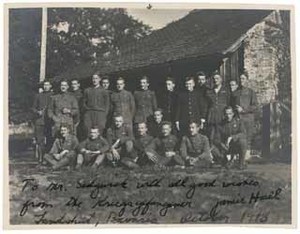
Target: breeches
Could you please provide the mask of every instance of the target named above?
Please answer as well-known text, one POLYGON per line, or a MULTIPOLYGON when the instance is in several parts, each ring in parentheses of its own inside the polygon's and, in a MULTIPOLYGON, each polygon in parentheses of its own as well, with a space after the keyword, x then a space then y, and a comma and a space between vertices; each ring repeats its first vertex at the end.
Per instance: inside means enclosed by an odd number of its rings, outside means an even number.
POLYGON ((90 130, 93 126, 97 126, 99 129, 101 136, 105 128, 107 119, 106 113, 103 111, 87 111, 84 116, 84 124, 86 129, 86 133, 88 134, 90 130))

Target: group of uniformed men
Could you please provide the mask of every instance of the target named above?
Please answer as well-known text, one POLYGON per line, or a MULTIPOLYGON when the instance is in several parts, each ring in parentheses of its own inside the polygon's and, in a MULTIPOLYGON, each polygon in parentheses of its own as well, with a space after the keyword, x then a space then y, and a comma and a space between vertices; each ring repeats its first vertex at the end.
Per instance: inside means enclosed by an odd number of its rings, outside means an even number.
POLYGON ((178 92, 175 80, 168 76, 165 81, 166 91, 157 96, 155 92, 149 89, 149 79, 145 75, 139 79, 140 89, 136 90, 133 94, 125 89, 125 80, 120 77, 116 80, 116 92, 109 90, 110 83, 108 77, 102 77, 97 73, 92 76, 92 87, 86 88, 82 94, 80 87, 80 82, 76 79, 71 80, 71 89, 69 93, 69 82, 64 80, 60 82, 60 93, 53 95, 51 82, 47 80, 43 82, 43 91, 36 96, 33 107, 35 115, 35 126, 36 154, 41 164, 49 164, 54 170, 67 166, 79 169, 85 166, 90 166, 96 170, 101 164, 113 166, 123 166, 131 169, 152 164, 160 168, 181 167, 210 167, 214 163, 229 168, 234 160, 237 167, 241 169, 245 168, 245 156, 249 154, 254 125, 254 116, 257 106, 256 93, 245 85, 248 79, 246 74, 240 75, 240 83, 234 79, 229 82, 230 90, 226 89, 220 74, 214 73, 212 77, 213 87, 208 87, 206 75, 202 72, 198 72, 195 77, 189 76, 185 78, 185 90, 178 92))

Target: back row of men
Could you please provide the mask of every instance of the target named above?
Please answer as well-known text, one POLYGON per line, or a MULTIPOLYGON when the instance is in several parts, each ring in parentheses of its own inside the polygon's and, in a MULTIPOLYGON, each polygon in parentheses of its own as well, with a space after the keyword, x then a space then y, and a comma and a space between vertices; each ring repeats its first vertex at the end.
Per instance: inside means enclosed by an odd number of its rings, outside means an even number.
POLYGON ((43 91, 36 96, 33 107, 33 111, 36 115, 35 122, 35 128, 37 144, 37 153, 41 159, 46 150, 46 145, 51 146, 54 139, 61 130, 61 126, 68 125, 71 131, 82 141, 90 136, 93 126, 97 126, 100 136, 108 136, 108 132, 116 128, 116 123, 110 123, 116 117, 122 117, 122 124, 132 133, 134 125, 139 128, 139 124, 145 124, 149 130, 149 134, 155 137, 163 136, 162 123, 169 123, 172 133, 179 137, 191 135, 190 124, 195 123, 203 134, 207 136, 212 148, 216 135, 220 136, 220 132, 226 132, 227 136, 223 139, 224 149, 230 146, 229 140, 233 142, 234 134, 243 134, 246 144, 234 148, 244 148, 239 150, 248 153, 250 149, 254 119, 254 113, 257 107, 257 102, 255 92, 245 86, 248 77, 243 73, 240 77, 241 87, 236 80, 230 80, 230 91, 228 91, 222 83, 222 76, 216 72, 213 76, 213 88, 209 88, 206 84, 207 80, 204 73, 200 71, 197 75, 197 85, 193 77, 185 77, 185 90, 179 93, 175 89, 176 85, 175 80, 169 77, 165 81, 166 91, 159 95, 158 102, 154 91, 149 90, 149 80, 145 76, 140 79, 140 90, 135 91, 133 95, 125 89, 125 80, 119 77, 116 82, 117 91, 113 92, 107 89, 108 80, 103 78, 101 86, 101 78, 97 73, 92 76, 93 87, 86 88, 82 94, 78 80, 71 80, 72 91, 68 92, 69 85, 67 81, 60 81, 60 93, 55 95, 50 91, 52 87, 50 81, 44 81, 43 91), (232 118, 224 117, 225 109, 233 114, 232 118))

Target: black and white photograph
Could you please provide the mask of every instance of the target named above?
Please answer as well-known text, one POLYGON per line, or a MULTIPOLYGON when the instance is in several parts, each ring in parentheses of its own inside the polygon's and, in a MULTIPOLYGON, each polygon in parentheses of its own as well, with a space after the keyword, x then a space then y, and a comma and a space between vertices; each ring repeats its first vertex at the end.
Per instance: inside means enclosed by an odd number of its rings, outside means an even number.
POLYGON ((8 151, 4 161, 6 192, 5 228, 18 229, 24 226, 35 228, 52 227, 76 228, 81 227, 99 228, 111 225, 121 226, 198 225, 253 225, 294 227, 295 223, 295 152, 294 85, 293 36, 294 6, 220 5, 186 4, 135 3, 93 4, 49 4, 5 4, 5 26, 6 37, 4 66, 7 71, 4 82, 7 86, 7 126, 8 151))

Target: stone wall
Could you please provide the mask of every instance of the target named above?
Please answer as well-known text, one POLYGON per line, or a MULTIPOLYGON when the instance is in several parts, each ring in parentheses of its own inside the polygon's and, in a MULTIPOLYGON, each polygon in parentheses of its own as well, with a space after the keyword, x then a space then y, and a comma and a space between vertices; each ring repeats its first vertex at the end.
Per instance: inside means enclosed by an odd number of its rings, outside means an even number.
POLYGON ((277 95, 278 91, 277 85, 278 81, 278 76, 276 71, 277 61, 278 60, 276 54, 277 51, 276 44, 272 42, 270 32, 271 33, 270 27, 272 27, 269 22, 275 23, 274 25, 278 24, 278 13, 274 11, 260 23, 257 24, 253 27, 246 33, 247 37, 244 41, 244 69, 248 72, 249 78, 249 87, 256 91, 259 103, 263 105, 275 99, 277 95))

